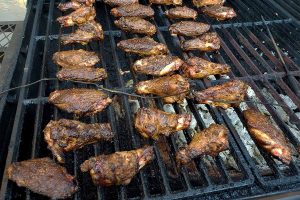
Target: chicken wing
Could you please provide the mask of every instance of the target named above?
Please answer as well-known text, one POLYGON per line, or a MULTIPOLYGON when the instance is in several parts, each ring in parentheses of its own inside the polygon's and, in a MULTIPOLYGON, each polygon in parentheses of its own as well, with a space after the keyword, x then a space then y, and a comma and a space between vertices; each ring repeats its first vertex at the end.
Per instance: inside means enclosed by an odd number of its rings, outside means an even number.
POLYGON ((82 68, 93 67, 96 63, 100 61, 100 60, 96 53, 94 52, 87 51, 80 49, 78 50, 74 50, 62 51, 54 53, 53 57, 52 59, 54 63, 64 68, 82 68))
POLYGON ((94 19, 96 16, 96 12, 94 7, 90 6, 84 6, 74 11, 68 15, 59 17, 58 16, 57 21, 62 25, 60 26, 66 27, 75 25, 80 25, 86 23, 86 22, 94 20, 94 19))
POLYGON ((115 17, 142 17, 140 18, 153 17, 154 15, 154 11, 150 6, 146 6, 141 4, 129 4, 131 5, 126 5, 119 7, 118 7, 111 9, 111 14, 115 17))
POLYGON ((225 2, 225 0, 193 0, 193 4, 197 7, 201 7, 215 5, 223 5, 225 2))
POLYGON ((72 68, 68 69, 63 69, 59 71, 56 75, 56 76, 60 81, 64 80, 71 81, 80 81, 93 83, 102 81, 102 80, 107 78, 107 74, 105 69, 103 68, 72 68))
POLYGON ((112 7, 117 7, 127 5, 139 3, 139 0, 104 0, 104 4, 105 3, 111 6, 112 7))
POLYGON ((228 7, 220 5, 213 5, 215 6, 204 7, 202 10, 203 13, 211 17, 221 21, 231 19, 237 16, 236 13, 233 8, 228 7))
POLYGON ((117 27, 126 32, 134 33, 139 34, 144 34, 150 36, 154 35, 156 32, 156 28, 153 24, 146 20, 142 18, 138 17, 122 17, 118 20, 115 20, 114 22, 117 27))
POLYGON ((12 163, 7 169, 8 180, 9 179, 17 183, 17 185, 21 187, 25 187, 36 193, 46 196, 53 199, 64 199, 70 197, 77 191, 77 187, 73 181, 74 177, 67 173, 65 168, 57 164, 51 159, 46 157, 47 158, 40 158, 28 160, 25 161, 12 163))
POLYGON ((156 41, 149 37, 145 37, 141 38, 134 38, 120 41, 117 45, 119 48, 128 53, 132 53, 136 54, 150 56, 148 55, 153 55, 166 54, 168 51, 167 46, 161 43, 156 42, 156 41))
POLYGON ((221 108, 226 109, 233 106, 239 105, 239 103, 243 101, 245 97, 249 86, 245 83, 239 80, 232 80, 234 81, 229 81, 225 83, 207 88, 207 89, 200 91, 194 93, 196 103, 202 103, 207 104, 218 107, 223 107, 221 108), (234 102, 232 103, 229 102, 234 102))
POLYGON ((174 24, 172 24, 169 28, 170 33, 174 36, 178 35, 189 36, 197 36, 201 35, 206 32, 209 31, 210 27, 210 25, 205 23, 190 21, 181 21, 174 24))
POLYGON ((146 165, 151 162, 154 158, 154 152, 153 147, 149 146, 145 146, 139 149, 128 151, 124 151, 118 152, 108 155, 102 155, 95 157, 90 158, 90 159, 85 161, 80 167, 82 172, 90 171, 90 174, 95 185, 105 186, 120 185, 128 185, 131 181, 134 176, 146 165))
POLYGON ((180 148, 180 149, 176 154, 176 160, 178 165, 184 165, 190 162, 194 158, 205 155, 209 155, 214 157, 216 156, 221 152, 229 149, 228 135, 229 133, 228 129, 223 125, 215 124, 211 124, 209 127, 194 135, 191 142, 190 143, 187 147, 180 148))
POLYGON ((93 89, 77 88, 73 89, 56 90, 56 91, 50 93, 49 98, 49 102, 53 104, 60 109, 64 110, 69 113, 73 113, 79 115, 92 115, 102 111, 104 109, 109 105, 112 101, 106 94, 98 90, 93 89))
POLYGON ((149 0, 149 3, 152 4, 167 5, 177 5, 175 6, 179 5, 182 5, 182 0, 149 0))
POLYGON ((183 70, 186 77, 194 79, 201 79, 207 77, 211 75, 224 74, 228 73, 230 70, 230 66, 226 64, 222 64, 214 63, 198 57, 192 57, 187 60, 183 66, 183 70))
POLYGON ((63 3, 59 3, 58 7, 57 8, 62 11, 66 11, 70 9, 72 10, 76 10, 82 7, 82 4, 75 1, 68 1, 70 2, 63 3))
POLYGON ((138 73, 151 75, 156 76, 163 76, 177 70, 182 66, 184 62, 179 58, 177 56, 161 55, 155 55, 157 56, 152 56, 140 59, 134 62, 133 67, 134 71, 138 73))
POLYGON ((174 75, 157 78, 152 80, 144 81, 137 83, 135 88, 137 94, 152 94, 157 95, 163 97, 164 104, 165 103, 174 103, 176 102, 181 103, 189 91, 189 85, 190 87, 188 80, 177 74, 174 75), (168 96, 169 97, 164 97, 164 96, 168 96))
POLYGON ((286 164, 289 164, 292 159, 291 154, 291 149, 287 139, 280 130, 273 125, 268 117, 258 111, 251 109, 249 109, 242 112, 246 121, 248 131, 250 135, 262 149, 269 153, 276 158, 277 158, 286 164))
POLYGON ((189 40, 184 41, 181 45, 181 47, 184 51, 199 50, 205 52, 214 51, 220 49, 220 39, 217 34, 218 33, 212 32, 208 33, 206 33, 199 37, 189 40))
POLYGON ((178 7, 172 8, 166 11, 165 14, 168 18, 173 19, 193 19, 195 20, 198 14, 196 13, 198 12, 193 9, 189 8, 185 6, 181 7, 178 7))

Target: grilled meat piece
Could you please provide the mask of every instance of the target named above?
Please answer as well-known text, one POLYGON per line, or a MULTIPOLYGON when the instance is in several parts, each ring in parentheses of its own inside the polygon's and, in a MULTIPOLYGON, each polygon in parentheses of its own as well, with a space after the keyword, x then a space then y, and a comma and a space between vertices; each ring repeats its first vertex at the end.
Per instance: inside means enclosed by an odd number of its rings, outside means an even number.
POLYGON ((196 103, 200 103, 209 104, 213 106, 221 107, 224 109, 226 109, 232 106, 239 105, 240 102, 244 100, 245 97, 249 86, 245 83, 239 80, 233 80, 222 84, 210 87, 204 90, 200 91, 194 93, 196 103), (223 102, 221 101, 226 101, 233 102, 235 103, 231 103, 223 102))
POLYGON ((221 21, 231 19, 237 16, 236 13, 233 8, 228 7, 220 5, 213 5, 215 6, 204 7, 202 10, 203 13, 211 17, 221 21))
POLYGON ((90 171, 90 174, 94 183, 94 184, 102 186, 123 185, 128 185, 131 181, 134 176, 146 165, 151 162, 154 158, 154 152, 153 147, 149 146, 145 146, 139 149, 128 151, 124 151, 118 152, 108 155, 102 155, 95 157, 93 157, 87 160, 80 166, 82 172, 90 171))
POLYGON ((94 21, 89 21, 82 25, 77 28, 75 32, 68 35, 65 35, 61 36, 61 40, 62 44, 67 45, 65 44, 79 43, 83 45, 85 45, 89 42, 93 40, 103 40, 104 38, 104 33, 101 24, 98 23, 94 21))
POLYGON ((201 7, 215 5, 223 5, 225 2, 225 0, 193 0, 193 4, 197 7, 201 7))
POLYGON ((118 7, 111 9, 111 14, 115 17, 142 17, 140 18, 153 17, 154 15, 154 11, 150 6, 146 6, 141 4, 129 4, 131 5, 126 5, 119 7, 118 7))
POLYGON ((52 59, 54 63, 64 68, 82 68, 93 67, 96 63, 100 61, 100 59, 99 58, 95 52, 91 52, 80 49, 78 50, 74 50, 62 51, 54 53, 54 54, 52 59))
POLYGON ((183 70, 186 77, 195 79, 199 79, 207 77, 210 75, 225 74, 229 72, 230 70, 230 66, 226 64, 222 64, 214 63, 198 57, 192 57, 187 60, 183 66, 183 70))
POLYGON ((152 94, 157 95, 163 97, 163 100, 165 103, 174 103, 176 102, 181 103, 189 91, 189 84, 188 80, 177 74, 175 74, 175 75, 162 77, 151 80, 145 81, 140 82, 136 84, 136 93, 139 94, 152 94), (169 96, 168 97, 164 97, 165 96, 169 96))
POLYGON ((117 45, 119 48, 128 53, 133 53, 141 55, 147 55, 145 56, 154 55, 164 54, 168 52, 167 46, 161 43, 156 42, 156 41, 149 37, 145 37, 141 38, 134 38, 120 41, 117 45))
POLYGON ((171 134, 177 131, 183 130, 188 128, 191 120, 192 118, 190 114, 175 114, 169 113, 156 109, 144 108, 140 108, 137 112, 135 116, 135 127, 142 136, 146 138, 151 138, 155 140, 158 140, 161 135, 169 136, 171 134))
POLYGON ((104 4, 105 3, 111 6, 112 7, 117 7, 127 5, 139 3, 139 1, 137 0, 104 0, 104 4))
POLYGON ((146 20, 142 18, 136 17, 121 17, 119 20, 115 20, 114 22, 117 27, 126 32, 141 34, 144 34, 150 36, 154 35, 156 32, 156 28, 153 24, 146 20))
POLYGON ((102 140, 110 141, 113 139, 114 135, 111 130, 110 124, 106 123, 100 124, 101 123, 88 124, 80 122, 80 121, 64 119, 61 119, 57 121, 50 121, 47 125, 44 130, 44 138, 48 145, 48 147, 59 162, 64 163, 64 152, 72 151, 83 147, 86 145, 95 143, 102 140))
POLYGON ((86 6, 84 6, 74 11, 68 15, 59 17, 58 16, 57 21, 62 25, 60 26, 66 27, 75 25, 80 25, 86 23, 86 22, 94 20, 94 19, 96 16, 96 12, 94 7, 86 6))
POLYGON ((215 124, 211 124, 209 127, 194 135, 190 144, 186 147, 181 148, 176 154, 176 160, 178 165, 184 165, 190 162, 194 158, 205 155, 209 155, 214 157, 216 156, 221 152, 229 149, 228 135, 229 133, 228 129, 223 125, 215 124))
POLYGON ((177 5, 175 6, 179 5, 182 5, 182 0, 149 0, 149 3, 152 4, 167 5, 177 5))
POLYGON ((64 110, 69 113, 74 113, 78 115, 92 115, 102 111, 104 109, 109 105, 112 101, 106 94, 98 90, 93 89, 77 88, 73 88, 75 89, 71 89, 57 90, 49 94, 49 102, 53 104, 60 109, 64 110))
POLYGON ((170 73, 171 72, 178 70, 183 64, 184 63, 181 59, 176 56, 162 55, 157 55, 148 57, 135 61, 133 65, 133 67, 134 71, 138 73, 151 75, 158 76, 162 76, 170 73))
POLYGON ((212 32, 208 33, 206 33, 199 37, 189 40, 184 41, 181 45, 181 48, 185 51, 198 50, 206 52, 210 51, 214 51, 220 49, 220 39, 217 34, 218 33, 212 32))
POLYGON ((210 25, 205 23, 190 21, 181 21, 174 24, 172 24, 169 28, 170 33, 174 36, 178 35, 189 36, 197 36, 201 35, 206 32, 209 31, 210 27, 210 25))
POLYGON ((74 177, 67 173, 65 168, 57 164, 51 159, 46 157, 47 158, 40 158, 28 160, 25 161, 12 163, 7 169, 8 179, 9 179, 17 183, 17 185, 21 187, 25 187, 36 193, 55 199, 64 199, 70 197, 77 191, 77 187, 73 181, 74 177))
POLYGON ((82 7, 82 4, 75 1, 68 1, 70 2, 63 3, 59 3, 58 7, 57 8, 62 11, 66 11, 70 9, 72 10, 76 10, 82 7))
POLYGON ((59 71, 56 75, 56 76, 59 80, 76 81, 90 82, 92 83, 102 81, 102 80, 107 78, 107 74, 104 68, 72 68, 68 69, 63 69, 59 71))
POLYGON ((181 7, 178 7, 172 8, 166 11, 165 14, 168 18, 173 19, 193 19, 195 20, 198 14, 196 13, 198 12, 193 9, 189 8, 185 6, 181 7))
POLYGON ((264 150, 280 160, 285 164, 289 164, 292 159, 291 154, 291 149, 287 139, 280 130, 273 125, 268 117, 256 110, 249 109, 242 112, 246 121, 248 131, 253 140, 264 150))

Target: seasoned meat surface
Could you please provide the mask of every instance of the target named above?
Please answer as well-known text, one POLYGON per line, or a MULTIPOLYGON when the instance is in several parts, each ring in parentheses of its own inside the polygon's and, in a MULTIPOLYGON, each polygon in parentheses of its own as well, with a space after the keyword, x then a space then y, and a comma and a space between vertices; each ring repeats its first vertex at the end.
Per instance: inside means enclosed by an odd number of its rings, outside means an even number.
POLYGON ((82 7, 82 4, 75 1, 68 1, 70 2, 63 3, 59 3, 58 7, 57 8, 62 11, 65 11, 70 9, 72 10, 76 10, 82 7))
POLYGON ((8 180, 9 179, 17 183, 17 185, 21 187, 25 187, 36 193, 55 199, 64 199, 70 197, 77 191, 77 187, 73 181, 74 177, 67 173, 65 168, 57 164, 51 159, 46 157, 47 158, 40 158, 28 160, 25 161, 12 163, 7 169, 8 180))
POLYGON ((177 56, 163 55, 156 55, 154 56, 147 57, 136 61, 133 65, 133 67, 134 71, 138 73, 156 76, 163 76, 177 70, 182 66, 184 62, 179 58, 177 56))
POLYGON ((270 154, 281 161, 286 164, 290 163, 292 159, 291 154, 291 149, 287 139, 280 130, 275 127, 271 122, 269 118, 265 115, 256 110, 249 109, 242 112, 246 121, 248 131, 253 140, 263 149, 270 154))
POLYGON ((152 4, 169 5, 182 5, 182 0, 149 0, 149 3, 152 4))
POLYGON ((153 17, 154 15, 154 11, 150 6, 146 6, 141 4, 129 4, 131 5, 126 5, 118 7, 111 9, 111 14, 115 17, 142 17, 140 18, 153 17))
POLYGON ((233 8, 228 7, 220 5, 213 5, 215 6, 204 7, 202 10, 203 13, 211 17, 221 21, 231 19, 237 16, 237 15, 233 8))
POLYGON ((60 26, 66 27, 75 25, 80 25, 86 23, 86 22, 94 20, 94 19, 96 16, 96 12, 94 7, 90 6, 82 6, 82 7, 74 11, 68 15, 59 17, 58 16, 57 21, 62 25, 60 26))
POLYGON ((75 120, 61 119, 57 121, 50 121, 47 125, 44 130, 44 138, 48 145, 48 147, 59 162, 64 163, 64 152, 72 151, 83 147, 86 145, 95 143, 102 140, 110 141, 113 139, 114 135, 111 130, 110 124, 106 123, 100 124, 101 123, 88 124, 75 120))
POLYGON ((207 77, 211 75, 224 74, 228 73, 230 70, 230 69, 229 65, 225 64, 214 63, 204 59, 197 57, 192 57, 187 60, 183 66, 183 69, 185 76, 194 79, 199 79, 207 77))
POLYGON ((109 105, 112 101, 106 94, 98 90, 93 89, 77 88, 73 89, 56 90, 56 91, 50 93, 49 98, 49 102, 53 104, 60 109, 65 111, 69 113, 73 113, 79 115, 92 115, 102 111, 104 109, 109 105))
POLYGON ((193 4, 197 7, 201 7, 215 5, 223 5, 225 2, 225 0, 193 0, 193 4))
POLYGON ((139 3, 139 1, 137 0, 104 0, 104 4, 105 3, 113 7, 117 7, 127 5, 139 3))
POLYGON ((59 80, 76 81, 90 82, 92 83, 102 81, 102 80, 107 78, 107 74, 104 68, 64 68, 57 73, 56 76, 59 80))
POLYGON ((168 18, 173 19, 193 19, 195 20, 198 14, 196 13, 198 12, 193 9, 189 8, 185 6, 181 7, 178 7, 172 8, 166 11, 165 14, 168 18))
POLYGON ((239 103, 243 101, 245 97, 249 86, 245 83, 239 80, 233 80, 222 84, 210 87, 204 90, 200 91, 194 93, 196 103, 200 103, 209 104, 213 106, 221 107, 224 109, 226 109, 232 106, 239 105, 239 103), (223 102, 221 101, 226 101, 233 102, 235 103, 231 103, 223 102))
POLYGON ((206 52, 213 51, 220 49, 220 44, 221 42, 219 36, 214 32, 209 32, 211 33, 206 33, 202 35, 199 37, 193 39, 187 40, 182 43, 181 48, 185 51, 198 50, 206 52))
POLYGON ((108 155, 102 155, 95 157, 93 157, 87 160, 80 166, 82 172, 90 171, 90 174, 95 185, 105 186, 120 185, 128 185, 131 181, 134 176, 146 165, 151 162, 154 158, 154 152, 153 147, 149 146, 145 146, 139 149, 128 151, 124 151, 118 152, 108 155))
POLYGON ((228 129, 223 125, 215 124, 211 124, 209 127, 197 133, 193 136, 192 140, 188 146, 186 147, 181 148, 176 154, 176 160, 178 164, 179 165, 183 165, 189 163, 194 158, 205 155, 209 155, 214 157, 216 156, 221 152, 229 149, 228 135, 229 133, 228 129))
POLYGON ((146 20, 142 18, 138 17, 122 17, 118 20, 115 20, 114 22, 117 27, 126 32, 141 34, 144 34, 150 36, 154 35, 156 32, 156 28, 153 24, 146 20))
POLYGON ((189 84, 188 80, 177 74, 176 73, 175 75, 162 77, 151 80, 143 81, 137 83, 135 88, 137 94, 152 94, 163 97, 164 104, 165 103, 174 103, 176 102, 181 103, 189 91, 189 84), (169 96, 168 97, 164 97, 165 96, 169 96))
POLYGON ((146 138, 151 138, 155 140, 158 140, 160 136, 165 135, 163 136, 168 136, 173 133, 177 131, 183 130, 188 128, 191 120, 192 118, 190 114, 175 114, 169 113, 156 109, 144 108, 140 108, 137 112, 135 116, 135 120, 134 124, 139 133, 146 138))
POLYGON ((171 25, 169 28, 171 35, 175 35, 192 36, 197 36, 201 35, 206 32, 209 31, 210 27, 210 25, 205 23, 190 21, 181 21, 171 25))
POLYGON ((146 56, 153 55, 166 54, 168 50, 166 45, 157 42, 151 38, 149 37, 144 37, 142 38, 134 38, 120 41, 117 45, 119 48, 128 53, 132 53, 146 56))
POLYGON ((64 68, 85 68, 94 66, 96 63, 100 61, 100 60, 96 53, 94 52, 87 51, 80 49, 78 50, 72 50, 62 51, 54 53, 53 57, 52 59, 54 63, 64 68))

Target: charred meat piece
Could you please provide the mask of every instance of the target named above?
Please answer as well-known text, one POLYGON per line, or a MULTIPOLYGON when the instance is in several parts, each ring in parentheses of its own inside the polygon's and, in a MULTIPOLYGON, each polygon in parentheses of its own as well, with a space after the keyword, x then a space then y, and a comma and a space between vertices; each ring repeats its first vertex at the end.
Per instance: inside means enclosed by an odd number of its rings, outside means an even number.
POLYGON ((154 15, 154 11, 150 6, 146 6, 141 4, 129 4, 131 5, 126 5, 119 7, 118 7, 111 9, 111 14, 115 17, 142 17, 140 18, 153 17, 154 15))
POLYGON ((291 153, 291 149, 287 139, 280 130, 273 125, 268 117, 256 110, 249 109, 242 112, 246 121, 248 131, 250 135, 257 144, 268 153, 282 161, 283 163, 288 164, 292 161, 291 153))
POLYGON ((90 171, 90 174, 95 185, 105 186, 120 185, 128 185, 131 181, 134 176, 146 165, 151 162, 154 158, 154 152, 153 147, 149 146, 145 146, 139 149, 128 151, 124 151, 118 152, 108 155, 102 155, 95 157, 93 157, 87 160, 80 166, 82 172, 90 171))
POLYGON ((57 21, 62 25, 60 26, 66 27, 75 25, 80 25, 86 23, 86 22, 94 20, 94 19, 96 16, 96 12, 94 7, 84 6, 74 11, 68 15, 59 17, 58 16, 57 21))
POLYGON ((101 123, 88 124, 80 122, 80 121, 64 119, 61 119, 57 121, 50 121, 47 125, 44 130, 44 138, 48 145, 48 147, 59 162, 64 163, 64 152, 72 151, 83 147, 86 145, 95 143, 102 140, 109 141, 113 139, 114 135, 111 130, 110 124, 106 123, 100 124, 101 123))
POLYGON ((193 0, 193 4, 197 7, 201 7, 215 5, 223 5, 225 2, 225 0, 193 0))
POLYGON ((182 0, 149 0, 149 3, 152 4, 167 5, 182 5, 182 0))
POLYGON ((76 10, 82 7, 82 4, 75 1, 68 1, 70 2, 63 3, 59 3, 58 7, 57 8, 62 11, 65 11, 70 9, 75 10, 76 10))
POLYGON ((198 50, 206 52, 213 51, 220 49, 220 39, 217 34, 218 33, 212 32, 208 33, 206 33, 199 37, 189 40, 185 41, 181 44, 181 48, 185 51, 198 50))
POLYGON ((134 38, 120 41, 117 45, 119 48, 128 53, 133 53, 141 55, 147 55, 145 56, 153 55, 166 54, 168 50, 166 45, 157 42, 151 38, 149 37, 144 37, 142 38, 134 38))
POLYGON ((194 135, 190 144, 186 147, 180 149, 176 154, 176 160, 178 165, 183 165, 189 163, 194 158, 205 155, 209 155, 214 157, 216 156, 221 152, 229 149, 228 135, 229 133, 228 129, 223 125, 215 124, 211 124, 209 127, 194 135))
POLYGON ((152 56, 140 59, 134 62, 133 67, 134 71, 138 73, 151 75, 158 76, 162 76, 170 73, 171 72, 178 70, 183 64, 184 63, 181 59, 176 56, 162 55, 155 55, 157 56, 152 56))
POLYGON ((196 103, 200 103, 209 104, 213 106, 221 107, 224 109, 230 108, 228 107, 239 105, 239 103, 243 101, 245 97, 249 86, 245 83, 239 80, 234 80, 222 84, 210 87, 204 90, 200 91, 194 93, 196 103), (234 103, 229 103, 232 102, 234 103))
POLYGON ((178 7, 172 8, 166 11, 165 14, 168 18, 173 19, 193 19, 195 20, 198 14, 197 15, 197 11, 194 10, 185 6, 181 7, 178 7))
POLYGON ((156 109, 144 108, 140 108, 136 114, 135 119, 135 127, 143 137, 147 138, 151 138, 155 140, 158 140, 161 135, 169 136, 171 134, 177 131, 183 130, 188 128, 191 120, 192 118, 190 114, 175 114, 169 113, 156 109))
POLYGON ((36 193, 46 196, 53 199, 64 199, 70 197, 77 191, 77 187, 73 181, 74 177, 67 173, 65 168, 57 164, 51 159, 46 157, 47 158, 40 158, 28 160, 25 161, 12 163, 7 169, 8 179, 9 179, 17 183, 17 185, 21 187, 25 187, 36 193))
POLYGON ((75 81, 92 82, 90 83, 97 82, 102 81, 102 80, 107 78, 107 74, 104 68, 64 68, 57 73, 56 76, 59 80, 75 81))
POLYGON ((61 36, 61 40, 62 44, 67 45, 65 44, 79 43, 83 45, 85 45, 89 42, 93 40, 100 40, 104 39, 104 33, 101 24, 98 23, 94 21, 90 21, 78 27, 74 33, 67 35, 65 35, 61 36))
POLYGON ((230 69, 229 65, 225 64, 222 64, 214 63, 198 57, 192 57, 187 60, 183 66, 183 70, 186 77, 195 79, 199 79, 207 77, 210 75, 225 74, 229 72, 231 70, 230 69))
POLYGON ((96 63, 100 61, 100 60, 96 53, 95 52, 91 52, 80 49, 78 50, 74 50, 62 51, 54 53, 53 57, 52 59, 54 63, 64 68, 82 68, 93 67, 96 63))
POLYGON ((176 102, 181 103, 189 91, 189 84, 188 80, 177 74, 175 75, 162 77, 151 80, 139 82, 136 86, 136 93, 139 94, 152 94, 163 97, 163 101, 166 103, 174 103, 176 102), (164 97, 164 96, 168 96, 169 97, 164 97))
POLYGON ((114 22, 117 27, 126 32, 141 34, 144 34, 150 36, 154 35, 156 32, 156 28, 153 24, 146 20, 142 18, 138 17, 122 17, 118 20, 115 20, 114 22))
POLYGON ((102 111, 104 109, 109 105, 112 101, 106 94, 98 90, 92 89, 76 88, 72 89, 57 90, 49 94, 49 102, 53 104, 60 109, 64 110, 69 113, 73 113, 79 115, 92 115, 102 111))
POLYGON ((104 0, 104 4, 105 3, 113 7, 117 7, 127 5, 139 3, 139 1, 137 0, 104 0))
POLYGON ((211 17, 221 21, 231 19, 237 16, 236 13, 233 8, 228 7, 220 5, 213 5, 215 6, 204 7, 202 10, 203 13, 211 17))
POLYGON ((169 28, 170 33, 174 36, 178 35, 189 36, 197 36, 201 35, 206 32, 209 31, 210 27, 210 25, 205 23, 190 21, 182 21, 171 25, 169 28))

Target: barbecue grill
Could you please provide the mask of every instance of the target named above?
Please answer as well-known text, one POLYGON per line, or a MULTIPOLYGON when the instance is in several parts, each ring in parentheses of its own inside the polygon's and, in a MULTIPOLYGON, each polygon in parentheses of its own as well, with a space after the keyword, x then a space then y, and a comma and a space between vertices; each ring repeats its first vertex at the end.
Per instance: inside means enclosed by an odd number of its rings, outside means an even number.
MULTIPOLYGON (((101 142, 67 154, 65 166, 70 174, 75 174, 79 184, 79 191, 74 195, 73 199, 173 199, 184 198, 225 199, 255 197, 300 190, 300 165, 297 151, 300 151, 300 91, 294 89, 300 87, 300 42, 299 32, 300 6, 293 1, 274 0, 227 1, 227 4, 235 9, 238 16, 229 22, 219 22, 200 14, 197 21, 209 23, 220 36, 222 48, 217 52, 203 54, 197 53, 184 53, 180 48, 180 43, 185 38, 171 36, 168 31, 168 26, 174 22, 163 15, 167 6, 153 6, 156 15, 151 21, 159 28, 154 40, 167 44, 171 54, 185 59, 194 55, 216 62, 229 64, 232 70, 228 76, 212 76, 203 80, 191 81, 192 88, 197 90, 221 83, 230 78, 243 80, 251 86, 247 101, 236 108, 225 110, 205 105, 197 105, 187 99, 183 104, 165 105, 158 99, 151 100, 121 95, 111 95, 113 102, 106 110, 93 117, 84 117, 80 120, 87 123, 96 122, 109 122, 117 136, 112 143, 101 142), (136 176, 128 186, 111 187, 107 188, 94 186, 89 175, 80 172, 79 165, 91 156, 139 148, 145 144, 154 145, 156 159, 136 176), (257 108, 270 115, 274 123, 282 130, 294 149, 293 161, 287 166, 269 156, 253 142, 245 128, 245 122, 241 113, 247 105, 257 108), (193 119, 191 128, 173 135, 158 142, 147 140, 141 137, 133 127, 133 115, 137 108, 150 105, 171 112, 181 113, 186 112, 192 113, 193 119), (180 170, 176 170, 174 155, 180 145, 189 142, 195 131, 203 129, 213 122, 226 125, 230 131, 229 139, 230 149, 215 158, 207 157, 197 159, 180 170), (262 15, 272 32, 288 69, 286 71, 277 54, 262 20, 262 15)), ((61 35, 73 32, 74 28, 61 28, 55 19, 63 14, 56 8, 59 1, 29 1, 28 8, 27 27, 14 74, 10 86, 23 85, 44 78, 54 78, 58 68, 52 61, 52 56, 56 51, 84 48, 98 53, 102 60, 97 66, 106 68, 109 78, 101 83, 104 87, 133 92, 132 87, 136 82, 153 78, 149 76, 138 76, 129 68, 138 57, 126 54, 116 47, 117 42, 136 36, 119 31, 113 24, 113 17, 109 15, 110 7, 100 1, 96 1, 97 18, 105 31, 105 39, 101 42, 91 42, 86 47, 79 45, 61 46, 59 39, 61 35)), ((39 157, 52 156, 43 139, 42 130, 50 120, 63 118, 74 119, 73 115, 58 110, 47 102, 48 94, 54 90, 74 87, 95 88, 95 86, 80 83, 62 82, 51 80, 15 90, 1 97, 0 113, 1 147, 0 173, 1 185, 0 199, 41 199, 45 198, 7 180, 4 169, 12 162, 39 157)), ((185 1, 186 5, 191 6, 191 1, 185 1)), ((147 4, 146 0, 139 0, 143 4, 147 4)))

